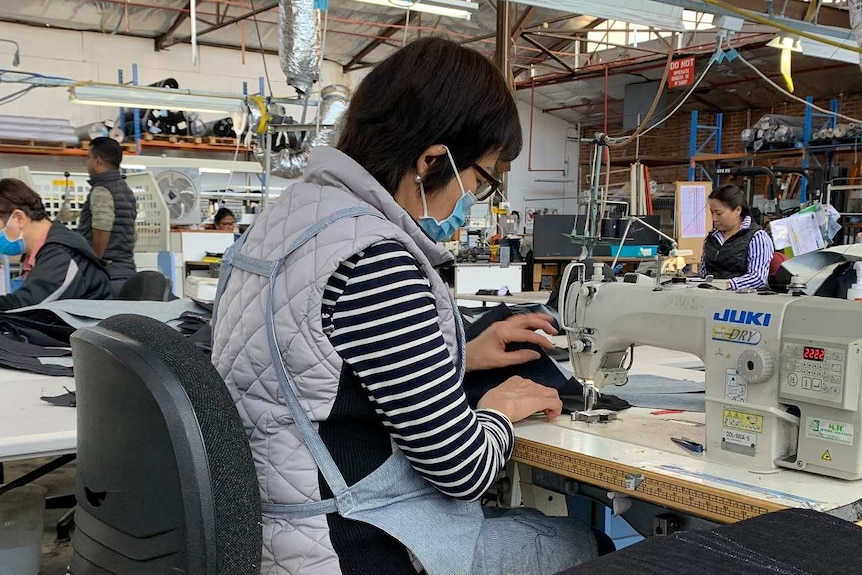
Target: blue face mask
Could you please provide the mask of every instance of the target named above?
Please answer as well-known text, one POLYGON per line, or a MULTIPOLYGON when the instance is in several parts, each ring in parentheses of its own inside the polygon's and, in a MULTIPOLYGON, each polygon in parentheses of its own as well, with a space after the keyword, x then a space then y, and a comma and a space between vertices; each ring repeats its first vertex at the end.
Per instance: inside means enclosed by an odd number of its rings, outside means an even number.
POLYGON ((8 234, 8 226, 11 219, 11 215, 6 223, 6 226, 0 235, 0 255, 15 256, 23 254, 25 251, 25 242, 22 233, 18 239, 14 240, 9 239, 8 234))
POLYGON ((419 183, 421 196, 425 215, 418 220, 418 225, 434 242, 442 242, 453 236, 457 230, 465 225, 470 212, 471 207, 477 203, 475 195, 465 189, 456 165, 450 151, 446 147, 446 152, 455 172, 455 176, 462 193, 451 214, 441 222, 428 215, 424 183, 419 183))

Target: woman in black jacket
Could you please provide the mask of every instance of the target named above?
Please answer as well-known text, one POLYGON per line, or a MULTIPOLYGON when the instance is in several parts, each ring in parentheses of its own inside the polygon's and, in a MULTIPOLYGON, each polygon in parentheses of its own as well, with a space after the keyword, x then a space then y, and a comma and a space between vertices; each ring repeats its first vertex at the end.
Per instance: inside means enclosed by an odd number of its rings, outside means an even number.
POLYGON ((49 218, 40 196, 18 179, 0 179, 0 254, 12 256, 21 255, 25 278, 21 287, 11 294, 0 296, 0 311, 8 310, 45 303, 61 299, 109 299, 111 295, 108 275, 101 261, 83 237, 49 218))

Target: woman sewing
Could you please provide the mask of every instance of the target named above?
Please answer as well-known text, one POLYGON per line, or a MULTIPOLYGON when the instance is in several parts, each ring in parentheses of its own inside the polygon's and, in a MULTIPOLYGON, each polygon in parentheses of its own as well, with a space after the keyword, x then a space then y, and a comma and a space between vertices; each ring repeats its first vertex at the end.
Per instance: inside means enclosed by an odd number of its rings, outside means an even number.
POLYGON ((743 192, 737 185, 725 184, 714 190, 709 196, 709 206, 712 217, 714 230, 705 238, 699 272, 700 276, 704 278, 710 275, 717 279, 727 281, 727 288, 731 290, 758 289, 767 284, 770 265, 774 252, 774 246, 769 234, 752 221, 751 212, 743 192))
POLYGON ((559 415, 562 405, 556 391, 516 376, 484 394, 475 411, 468 404, 462 385, 465 373, 512 365, 538 358, 536 351, 507 351, 508 342, 531 342, 548 347, 535 329, 554 332, 546 315, 526 315, 499 322, 466 345, 458 308, 435 268, 452 263, 452 255, 440 244, 465 224, 470 206, 491 196, 499 184, 491 175, 498 160, 509 161, 519 154, 523 140, 516 106, 502 75, 482 54, 445 40, 430 37, 410 44, 376 66, 356 89, 336 148, 320 147, 313 150, 301 182, 286 190, 225 255, 221 272, 228 275, 215 309, 213 361, 233 395, 246 426, 262 489, 264 545, 262 573, 377 574, 549 575, 597 555, 597 538, 587 526, 568 518, 550 518, 532 510, 483 510, 478 501, 512 453, 514 438, 512 423, 542 412, 549 420, 559 415))

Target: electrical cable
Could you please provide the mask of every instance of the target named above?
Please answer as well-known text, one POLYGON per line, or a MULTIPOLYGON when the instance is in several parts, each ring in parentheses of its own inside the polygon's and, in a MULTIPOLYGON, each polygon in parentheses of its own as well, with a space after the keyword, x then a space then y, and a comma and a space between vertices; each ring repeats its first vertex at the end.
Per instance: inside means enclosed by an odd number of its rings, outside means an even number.
POLYGON ((39 86, 30 86, 13 93, 0 98, 0 105, 7 104, 15 101, 19 99, 34 89, 39 86))
POLYGON ((643 121, 630 136, 615 138, 608 138, 609 145, 619 147, 627 145, 636 139, 648 125, 654 114, 663 95, 663 92, 668 80, 675 51, 671 48, 668 52, 667 62, 655 97, 643 121))
MULTIPOLYGON (((824 114, 841 118, 854 123, 862 123, 862 120, 858 119, 836 112, 823 108, 793 94, 782 87, 767 76, 755 66, 749 62, 736 50, 738 59, 745 65, 750 68, 760 77, 770 85, 786 96, 796 101, 812 108, 824 114)), ((733 48, 728 39, 727 45, 731 50, 733 48)))
POLYGON ((273 91, 266 60, 266 56, 263 45, 254 3, 254 0, 249 0, 251 10, 257 36, 259 43, 260 52, 263 64, 264 72, 270 97, 273 97, 273 91))
POLYGON ((779 30, 791 34, 838 48, 844 49, 862 54, 862 47, 847 44, 822 36, 792 28, 792 27, 775 21, 770 18, 748 11, 739 8, 727 2, 720 0, 702 0, 707 4, 714 6, 735 14, 747 20, 753 21, 779 30))
MULTIPOLYGON (((658 121, 648 128, 643 131, 640 135, 645 135, 663 124, 673 116, 687 101, 703 81, 716 60, 713 54, 707 66, 696 81, 670 112, 665 117, 658 121)), ((721 49, 717 48, 716 53, 721 49)))

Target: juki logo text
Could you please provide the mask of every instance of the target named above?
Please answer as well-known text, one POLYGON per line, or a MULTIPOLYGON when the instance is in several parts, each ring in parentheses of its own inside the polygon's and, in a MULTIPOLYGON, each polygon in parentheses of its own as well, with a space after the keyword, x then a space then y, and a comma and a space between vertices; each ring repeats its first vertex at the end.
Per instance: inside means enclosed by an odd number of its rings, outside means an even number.
POLYGON ((722 313, 718 312, 714 313, 714 321, 717 321, 740 324, 767 327, 770 325, 772 314, 761 312, 755 312, 731 309, 725 309, 722 313))

